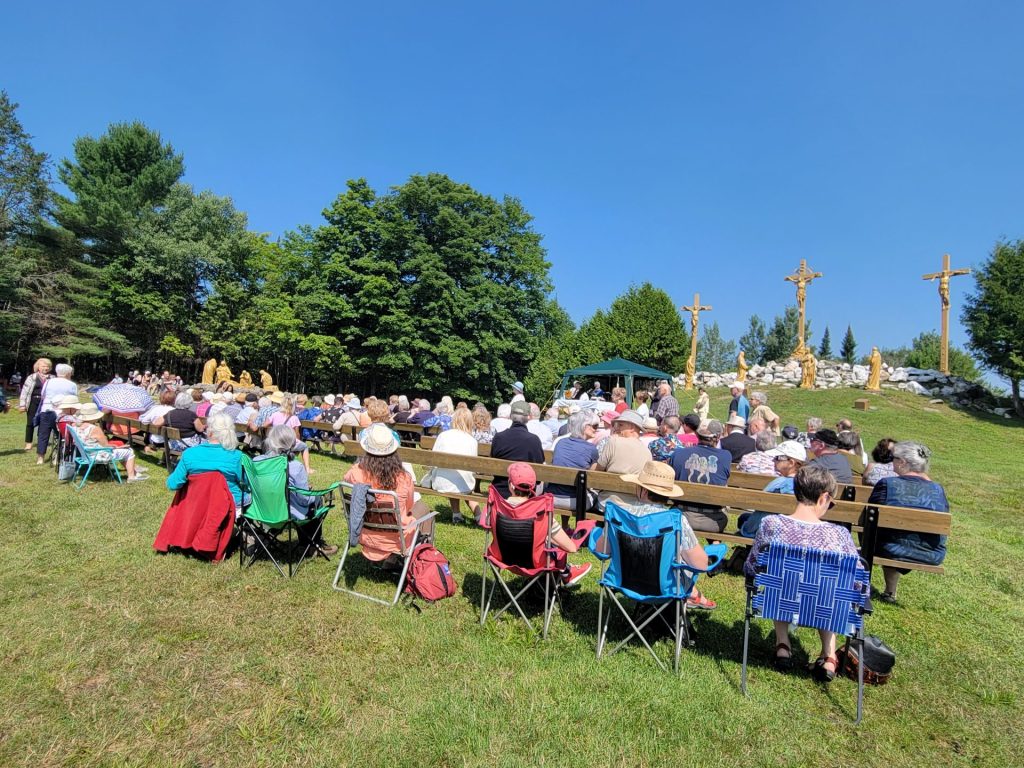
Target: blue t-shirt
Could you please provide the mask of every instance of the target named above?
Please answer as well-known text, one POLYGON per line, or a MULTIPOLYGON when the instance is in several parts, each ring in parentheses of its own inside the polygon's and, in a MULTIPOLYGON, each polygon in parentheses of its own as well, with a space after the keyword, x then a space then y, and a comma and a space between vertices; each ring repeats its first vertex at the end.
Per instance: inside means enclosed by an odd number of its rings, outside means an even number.
POLYGON ((749 400, 742 394, 741 394, 734 398, 730 405, 730 412, 734 411, 745 420, 749 418, 750 410, 751 410, 749 400))
MULTIPOLYGON (((297 414, 298 418, 303 421, 313 421, 322 413, 321 409, 315 406, 311 406, 303 410, 297 414)), ((301 435, 303 440, 311 440, 315 438, 316 432, 314 429, 302 428, 301 435)))
POLYGON ((681 481, 721 486, 726 486, 730 475, 731 454, 725 450, 702 445, 678 448, 672 455, 671 464, 675 472, 675 478, 681 481))
MULTIPOLYGON (((552 457, 552 465, 588 470, 598 459, 599 454, 597 447, 581 438, 568 437, 561 440, 555 445, 552 457)), ((557 485, 551 484, 544 489, 557 496, 566 497, 575 497, 575 490, 572 486, 557 485)))
POLYGON ((794 478, 790 477, 778 477, 773 480, 763 488, 764 492, 784 494, 794 494, 794 478))

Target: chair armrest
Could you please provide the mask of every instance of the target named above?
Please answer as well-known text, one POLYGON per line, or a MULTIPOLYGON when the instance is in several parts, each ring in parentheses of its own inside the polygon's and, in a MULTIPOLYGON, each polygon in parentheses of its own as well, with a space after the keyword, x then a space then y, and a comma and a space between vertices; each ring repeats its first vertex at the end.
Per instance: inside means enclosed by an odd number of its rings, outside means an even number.
POLYGON ((402 529, 404 533, 414 530, 425 522, 438 516, 439 512, 435 510, 421 517, 415 519, 411 521, 402 529))
POLYGON ((601 552, 597 550, 597 544, 604 532, 604 528, 599 528, 595 527, 591 532, 588 542, 588 547, 592 553, 600 560, 605 561, 610 559, 611 554, 606 552, 601 552))
POLYGON ((332 493, 340 487, 340 482, 335 482, 329 487, 322 489, 305 489, 292 486, 288 486, 288 491, 293 492, 310 497, 321 497, 330 493, 332 493))
POLYGON ((720 543, 706 546, 705 551, 709 558, 709 565, 705 568, 699 568, 684 562, 673 561, 672 566, 673 568, 685 570, 695 574, 703 573, 708 574, 720 565, 724 558, 727 550, 726 545, 720 543))

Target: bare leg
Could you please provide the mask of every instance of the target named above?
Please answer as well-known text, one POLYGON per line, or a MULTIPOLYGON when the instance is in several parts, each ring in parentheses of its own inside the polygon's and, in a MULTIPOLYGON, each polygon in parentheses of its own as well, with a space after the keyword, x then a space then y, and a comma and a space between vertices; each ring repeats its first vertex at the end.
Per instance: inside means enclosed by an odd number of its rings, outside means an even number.
MULTIPOLYGON (((417 519, 421 518, 433 511, 426 503, 420 500, 413 507, 410 511, 410 514, 417 519)), ((425 523, 421 528, 422 533, 428 537, 433 542, 434 526, 434 519, 432 518, 425 523)))
POLYGON ((883 566, 883 572, 885 583, 885 592, 895 597, 899 580, 901 575, 900 571, 898 569, 887 566, 883 566))
POLYGON ((453 518, 453 522, 461 522, 460 504, 460 500, 456 499, 451 499, 449 500, 453 518))
MULTIPOLYGON (((821 657, 827 659, 834 656, 836 651, 836 633, 823 630, 819 630, 819 634, 821 642, 821 657)), ((835 671, 834 665, 831 671, 835 671)))
POLYGON ((788 629, 789 625, 787 622, 777 621, 773 621, 776 640, 776 647, 783 645, 787 648, 778 650, 776 655, 780 658, 787 658, 791 657, 791 653, 788 649, 790 648, 790 641, 788 629))
POLYGON ((308 448, 302 452, 301 456, 301 460, 304 467, 307 473, 307 476, 312 473, 310 465, 310 453, 308 448))

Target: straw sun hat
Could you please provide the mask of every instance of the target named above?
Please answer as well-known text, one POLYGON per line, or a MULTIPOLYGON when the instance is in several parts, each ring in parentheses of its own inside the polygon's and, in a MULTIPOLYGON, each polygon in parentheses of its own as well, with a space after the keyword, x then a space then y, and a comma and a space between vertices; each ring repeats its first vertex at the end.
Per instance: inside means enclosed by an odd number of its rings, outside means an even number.
POLYGON ((661 462, 647 461, 639 474, 627 474, 619 476, 625 482, 635 484, 661 496, 672 498, 680 498, 685 494, 675 483, 675 473, 670 466, 661 462))
POLYGON ((374 423, 364 431, 359 441, 362 448, 367 454, 378 456, 385 456, 393 454, 399 448, 399 441, 395 434, 388 426, 378 423, 374 423))

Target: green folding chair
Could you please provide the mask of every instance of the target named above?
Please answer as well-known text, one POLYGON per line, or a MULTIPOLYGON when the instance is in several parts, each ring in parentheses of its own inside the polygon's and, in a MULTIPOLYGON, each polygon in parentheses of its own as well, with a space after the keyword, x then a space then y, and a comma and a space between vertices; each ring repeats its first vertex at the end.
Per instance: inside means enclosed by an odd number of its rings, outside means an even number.
POLYGON ((241 568, 251 566, 261 552, 268 557, 282 576, 292 577, 311 554, 330 559, 315 543, 320 537, 325 518, 334 505, 334 492, 339 488, 339 482, 320 490, 310 490, 288 486, 288 457, 282 456, 256 461, 243 454, 242 461, 243 473, 250 497, 238 521, 243 540, 250 535, 255 542, 247 556, 246 546, 239 546, 241 568), (289 493, 298 494, 309 500, 309 514, 304 520, 296 519, 289 512, 289 493), (287 574, 281 564, 282 560, 288 564, 287 574), (299 537, 300 528, 304 535, 305 545, 299 537))

